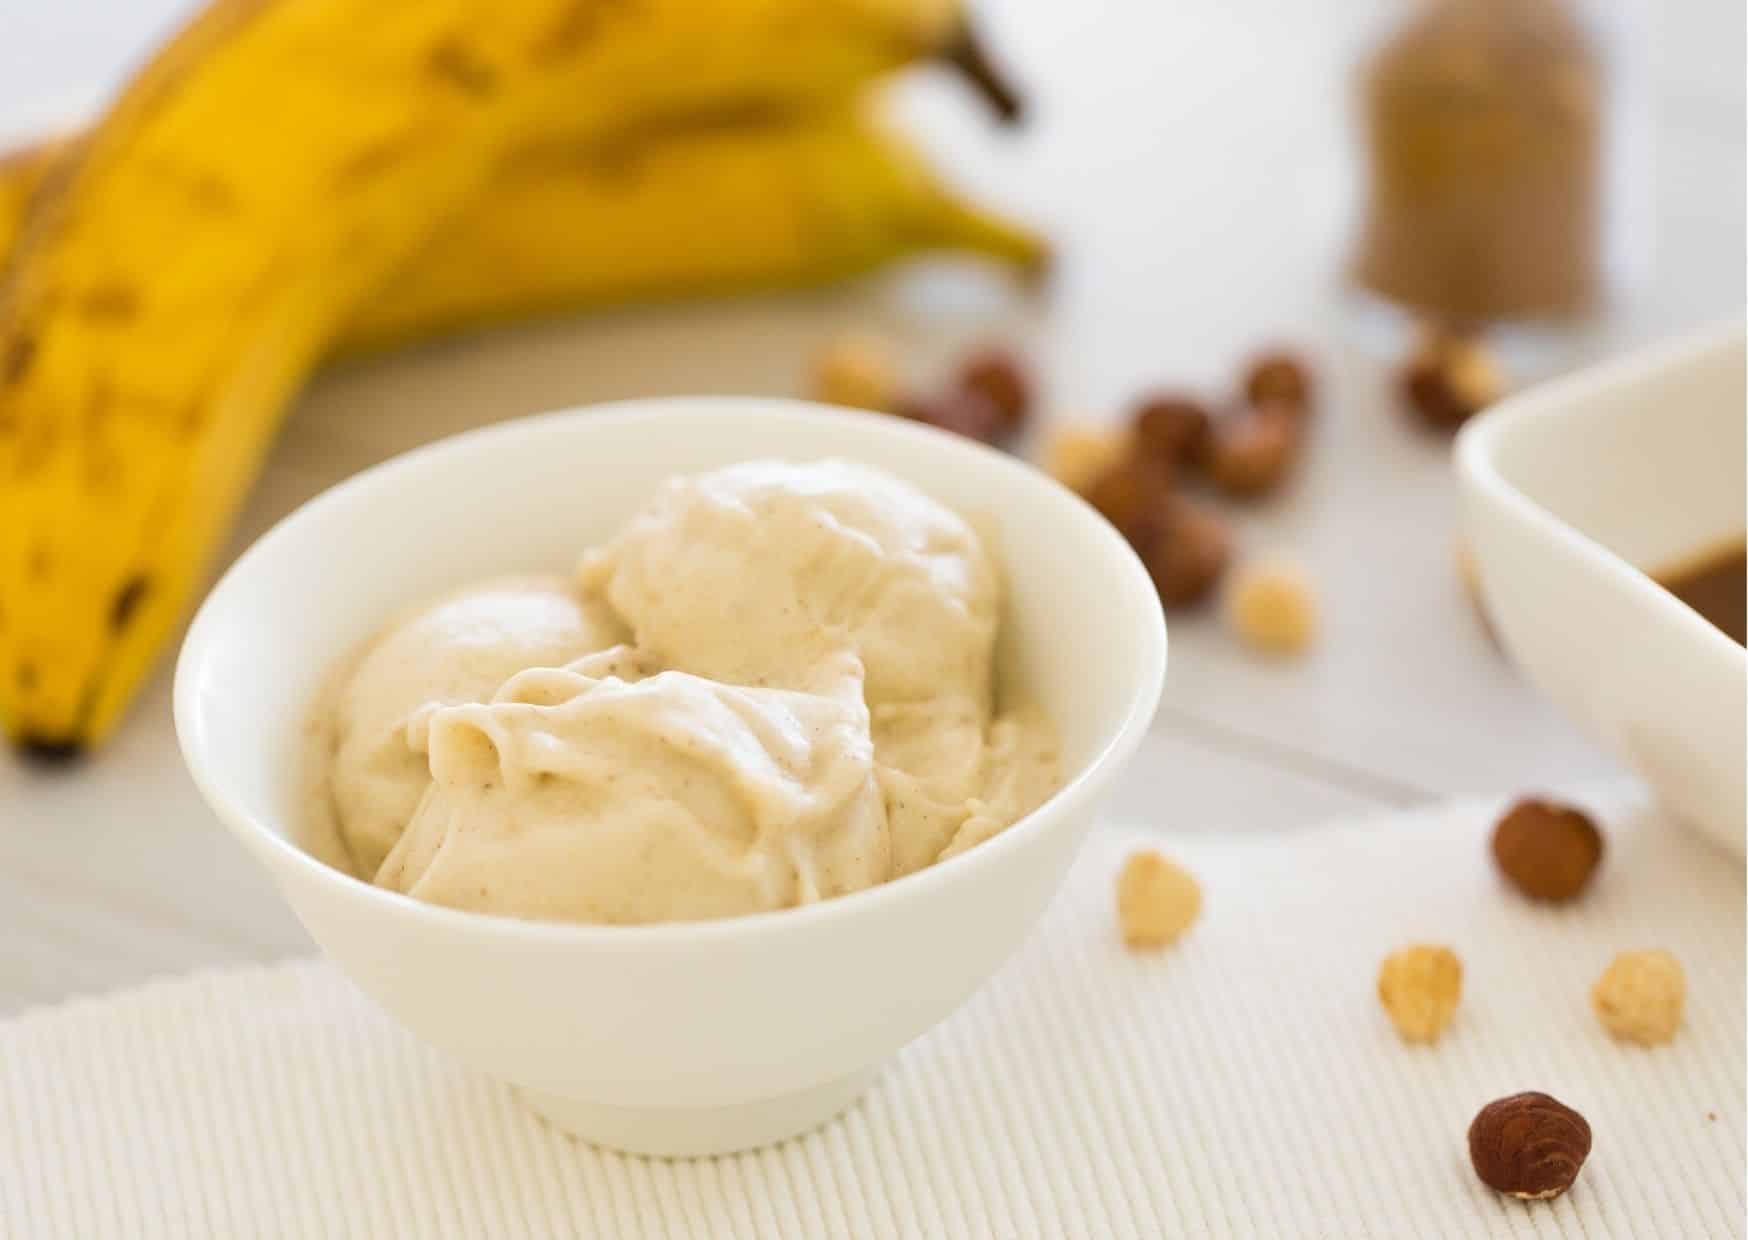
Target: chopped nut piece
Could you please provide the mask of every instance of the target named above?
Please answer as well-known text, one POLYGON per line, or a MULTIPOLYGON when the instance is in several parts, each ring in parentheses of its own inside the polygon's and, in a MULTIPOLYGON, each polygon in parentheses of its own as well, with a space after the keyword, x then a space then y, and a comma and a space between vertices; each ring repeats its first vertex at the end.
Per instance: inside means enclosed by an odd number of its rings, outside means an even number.
POLYGON ((1031 398, 1031 383, 1022 364, 1012 352, 998 348, 988 348, 968 358, 960 368, 958 385, 961 390, 977 392, 989 400, 998 412, 1001 434, 1013 434, 1023 427, 1030 410, 1031 398))
POLYGON ((1050 434, 1044 451, 1043 466, 1050 475, 1079 494, 1085 495, 1099 477, 1116 466, 1130 450, 1131 440, 1128 433, 1111 426, 1099 424, 1072 423, 1056 427, 1050 434))
POLYGON ((1405 1042, 1435 1042, 1450 1021, 1460 1000, 1463 970, 1459 959, 1449 948, 1433 945, 1411 945, 1386 956, 1379 973, 1377 985, 1378 997, 1405 1042))
POLYGON ((1685 977, 1679 961, 1665 950, 1642 950, 1619 953, 1591 989, 1592 1005, 1600 1021, 1613 1036, 1650 1047, 1672 1040, 1682 1021, 1685 996, 1685 977))
POLYGON ((1197 603, 1211 595, 1231 556, 1231 536, 1221 518, 1183 499, 1168 496, 1163 519, 1136 547, 1153 580, 1161 601, 1167 607, 1179 607, 1197 603))
POLYGON ((1200 886, 1194 876, 1156 851, 1144 850, 1131 854, 1124 865, 1117 882, 1117 903, 1119 922, 1125 942, 1132 947, 1152 947, 1167 944, 1177 939, 1194 923, 1200 912, 1202 898, 1200 886))
POLYGON ((865 334, 842 335, 819 354, 812 371, 811 392, 814 399, 833 404, 886 412, 894 411, 902 398, 902 380, 892 347, 883 338, 865 334))
POLYGON ((1303 433, 1301 420, 1290 407, 1279 402, 1237 411, 1215 425, 1206 455, 1206 472, 1216 487, 1230 496, 1245 498, 1257 497, 1276 489, 1285 479, 1298 459, 1303 433))
POLYGON ((1427 332, 1402 368, 1399 381, 1405 401, 1427 424, 1444 430, 1458 427, 1477 412, 1500 399, 1506 391, 1506 380, 1488 350, 1477 340, 1469 336, 1436 330, 1427 332))
POLYGON ((1302 652, 1311 644, 1316 628, 1316 598, 1307 575, 1296 565, 1280 562, 1241 566, 1226 593, 1226 613, 1229 624, 1242 641, 1256 650, 1271 654, 1289 655, 1302 652))
POLYGON ((1578 809, 1531 797, 1517 802, 1498 821, 1492 839, 1492 853, 1501 872, 1520 892, 1533 899, 1557 903, 1572 900, 1582 892, 1598 867, 1604 851, 1604 839, 1592 820, 1578 809))
POLYGON ((1138 406, 1132 420, 1137 445, 1151 455, 1163 466, 1173 469, 1200 462, 1206 448, 1210 424, 1209 415, 1201 403, 1189 397, 1174 395, 1159 395, 1147 399, 1138 406))
POLYGON ((1467 1132, 1471 1163, 1480 1180, 1497 1191, 1520 1199, 1539 1200, 1556 1197, 1571 1187, 1590 1151, 1592 1140, 1589 1124, 1578 1112, 1541 1092, 1525 1092, 1499 1099, 1480 1109, 1467 1132))

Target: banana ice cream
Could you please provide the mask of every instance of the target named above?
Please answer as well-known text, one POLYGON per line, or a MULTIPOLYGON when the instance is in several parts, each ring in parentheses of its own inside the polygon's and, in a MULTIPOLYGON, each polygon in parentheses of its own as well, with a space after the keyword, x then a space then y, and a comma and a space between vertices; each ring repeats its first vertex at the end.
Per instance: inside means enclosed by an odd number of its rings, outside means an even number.
POLYGON ((797 906, 872 886, 926 866, 985 840, 1042 802, 1059 783, 1055 727, 1034 705, 997 711, 993 653, 1002 604, 999 569, 979 533, 959 515, 883 472, 839 462, 800 464, 758 461, 668 482, 613 540, 587 553, 573 578, 488 581, 400 620, 339 667, 312 715, 311 833, 322 855, 381 886, 442 905, 533 918, 623 924, 712 918, 797 906))

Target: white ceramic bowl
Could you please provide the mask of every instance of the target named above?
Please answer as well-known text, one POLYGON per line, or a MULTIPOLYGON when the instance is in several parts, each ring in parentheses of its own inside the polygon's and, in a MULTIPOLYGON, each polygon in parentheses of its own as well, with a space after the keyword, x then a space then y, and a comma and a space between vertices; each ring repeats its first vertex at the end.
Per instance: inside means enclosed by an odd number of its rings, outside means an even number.
POLYGON ((1745 705, 1748 701, 1748 654, 1646 575, 1743 536, 1745 517, 1745 338, 1739 325, 1602 366, 1513 396, 1466 428, 1456 451, 1468 526, 1488 610, 1508 651, 1529 677, 1577 722, 1645 777, 1668 807, 1741 857, 1745 847, 1745 705))
POLYGON ((190 629, 176 670, 175 717, 187 765, 218 816, 268 869, 315 940, 367 992, 423 1039, 518 1089, 557 1125, 613 1148, 668 1155, 726 1152, 785 1138, 827 1119, 857 1097, 885 1058, 949 1014, 1015 950, 1058 887, 1089 825, 1096 799, 1138 744, 1158 704, 1167 655, 1163 616, 1145 570, 1113 529, 1082 501, 1035 469, 992 450, 901 420, 770 399, 652 400, 526 419, 444 440, 365 472, 303 506, 243 555, 212 591, 190 629), (299 727, 324 668, 405 605, 494 573, 568 568, 583 548, 610 535, 665 477, 763 456, 852 459, 890 470, 965 513, 989 517, 1009 578, 1002 675, 1052 712, 1063 737, 1066 785, 1043 807, 969 853, 896 882, 803 909, 698 923, 619 927, 540 923, 436 908, 352 879, 318 862, 296 844, 299 727))

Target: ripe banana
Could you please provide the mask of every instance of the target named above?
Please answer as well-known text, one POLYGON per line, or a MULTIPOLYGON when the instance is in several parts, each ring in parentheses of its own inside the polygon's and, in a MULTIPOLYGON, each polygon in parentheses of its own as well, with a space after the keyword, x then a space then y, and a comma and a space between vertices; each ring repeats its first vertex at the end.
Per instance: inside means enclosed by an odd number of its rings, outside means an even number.
MULTIPOLYGON (((549 304, 854 269, 918 244, 971 244, 1022 257, 1035 252, 1029 239, 954 204, 858 120, 841 115, 816 125, 771 123, 750 148, 698 124, 709 116, 796 116, 903 60, 951 41, 953 10, 933 0, 648 0, 638 5, 519 0, 492 8, 414 0, 219 0, 153 61, 70 156, 48 160, 0 292, 0 714, 14 739, 51 755, 101 740, 114 723, 196 585, 296 386, 349 321, 360 343, 549 304), (427 318, 382 297, 375 326, 357 313, 432 237, 503 206, 482 188, 515 150, 535 168, 514 218, 551 240, 557 261, 523 267, 521 293, 499 288, 500 267, 418 270, 427 318), (704 231, 687 225, 701 167, 712 168, 741 223, 715 247, 675 248, 704 231), (542 164, 559 150, 582 151, 588 173, 568 180, 542 164), (643 248, 586 246, 591 215, 643 248), (620 136, 669 129, 677 136, 646 153, 620 136), (567 134, 562 146, 517 147, 519 137, 567 134), (601 172, 615 161, 640 173, 616 183, 601 172), (740 170, 755 149, 759 174, 740 170)), ((505 235, 503 222, 485 229, 482 245, 505 235)))
MULTIPOLYGON (((907 143, 857 106, 839 106, 788 119, 668 127, 659 137, 628 134, 598 141, 533 143, 509 152, 480 199, 466 204, 386 283, 388 292, 367 298, 335 342, 331 355, 356 356, 462 328, 622 302, 830 282, 908 255, 947 250, 984 255, 1033 274, 1048 260, 1047 245, 1034 233, 961 200, 943 186, 907 143), (713 227, 707 237, 687 223, 700 198, 709 200, 713 227)), ((0 156, 0 264, 17 239, 24 202, 47 171, 58 144, 45 142, 0 156)))

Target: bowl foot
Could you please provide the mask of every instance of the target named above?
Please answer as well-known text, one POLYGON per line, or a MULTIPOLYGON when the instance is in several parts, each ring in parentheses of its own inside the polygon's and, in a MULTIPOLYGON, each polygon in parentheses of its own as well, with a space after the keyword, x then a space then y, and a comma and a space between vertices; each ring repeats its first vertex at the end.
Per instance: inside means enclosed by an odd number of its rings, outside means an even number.
POLYGON ((524 1101, 556 1127, 573 1136, 613 1150, 657 1157, 689 1157, 728 1154, 770 1144, 807 1132, 835 1117, 863 1093, 880 1068, 876 1065, 808 1089, 734 1105, 707 1108, 611 1106, 532 1090, 516 1090, 524 1101))

